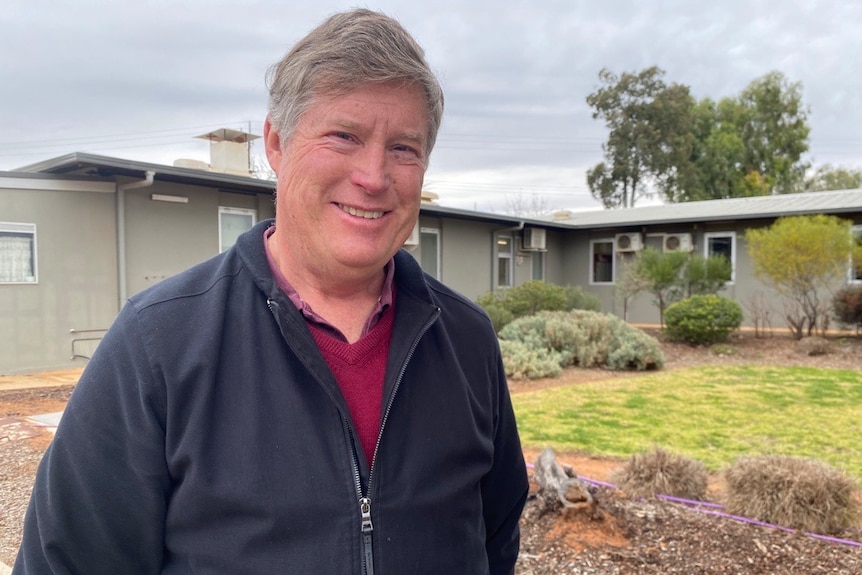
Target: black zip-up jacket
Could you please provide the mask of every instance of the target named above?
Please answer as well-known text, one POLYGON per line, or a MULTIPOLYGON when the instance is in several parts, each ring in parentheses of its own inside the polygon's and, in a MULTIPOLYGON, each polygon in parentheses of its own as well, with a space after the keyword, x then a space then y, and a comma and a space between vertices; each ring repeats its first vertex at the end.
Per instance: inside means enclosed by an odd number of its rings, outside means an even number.
POLYGON ((67 407, 54 440, 40 466, 25 523, 23 543, 12 574, 129 575, 133 574, 470 575, 513 573, 519 542, 518 520, 527 494, 526 473, 496 338, 486 315, 474 304, 424 274, 409 253, 397 253, 395 319, 385 379, 381 433, 370 470, 350 420, 348 408, 300 313, 276 286, 269 269, 262 240, 265 221, 242 236, 233 249, 131 298, 91 359, 67 407))

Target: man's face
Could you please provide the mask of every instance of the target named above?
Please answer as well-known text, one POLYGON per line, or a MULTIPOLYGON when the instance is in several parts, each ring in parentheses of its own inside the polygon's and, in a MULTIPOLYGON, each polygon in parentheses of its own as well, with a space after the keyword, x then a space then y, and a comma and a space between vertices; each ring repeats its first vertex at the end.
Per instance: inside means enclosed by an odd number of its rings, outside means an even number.
POLYGON ((294 131, 286 141, 281 141, 267 120, 265 131, 267 157, 277 176, 276 239, 292 264, 323 274, 346 273, 349 268, 356 271, 379 271, 409 236, 418 216, 423 178, 426 167, 427 115, 424 98, 419 88, 389 84, 370 84, 338 97, 320 97, 304 114, 294 131))

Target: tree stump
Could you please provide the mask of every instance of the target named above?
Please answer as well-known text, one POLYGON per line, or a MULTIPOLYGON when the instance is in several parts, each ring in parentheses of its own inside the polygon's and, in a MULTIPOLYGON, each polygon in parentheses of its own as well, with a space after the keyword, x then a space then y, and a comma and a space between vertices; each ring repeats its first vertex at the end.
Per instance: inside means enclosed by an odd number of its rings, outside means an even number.
POLYGON ((577 512, 585 512, 591 516, 595 509, 596 502, 584 483, 579 479, 570 468, 565 468, 558 463, 554 451, 550 448, 546 448, 539 454, 534 467, 534 478, 538 487, 537 498, 544 503, 543 512, 567 512, 571 510, 577 512))

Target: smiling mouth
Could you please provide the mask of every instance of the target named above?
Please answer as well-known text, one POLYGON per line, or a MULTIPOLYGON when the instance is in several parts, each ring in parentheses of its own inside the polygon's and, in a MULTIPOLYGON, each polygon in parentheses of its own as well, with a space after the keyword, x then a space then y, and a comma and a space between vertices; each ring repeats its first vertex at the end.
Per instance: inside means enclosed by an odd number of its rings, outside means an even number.
POLYGON ((336 204, 341 210, 353 216, 362 218, 367 219, 379 219, 384 215, 384 211, 367 211, 358 209, 348 206, 341 204, 336 204))

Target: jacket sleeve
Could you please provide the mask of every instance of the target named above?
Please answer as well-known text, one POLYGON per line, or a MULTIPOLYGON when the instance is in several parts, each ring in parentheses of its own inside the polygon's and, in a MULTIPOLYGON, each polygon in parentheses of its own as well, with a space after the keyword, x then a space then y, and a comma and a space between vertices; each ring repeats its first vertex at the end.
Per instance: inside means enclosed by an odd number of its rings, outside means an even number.
POLYGON ((136 314, 132 305, 128 303, 99 346, 76 387, 62 417, 55 437, 40 465, 25 520, 23 539, 13 571, 14 575, 78 574, 82 575, 155 574, 160 573, 163 553, 165 515, 170 483, 165 458, 164 387, 151 368, 146 356, 146 344, 138 335, 136 314))
POLYGON ((495 447, 493 467, 483 481, 483 500, 486 529, 486 550, 489 562, 489 571, 491 575, 512 575, 514 571, 519 549, 520 539, 519 521, 528 493, 528 482, 525 463, 520 443, 504 370, 498 349, 497 381, 498 409, 494 443, 495 447))

